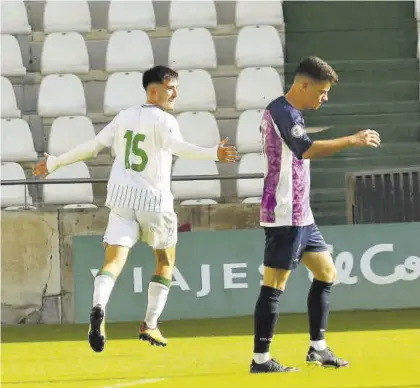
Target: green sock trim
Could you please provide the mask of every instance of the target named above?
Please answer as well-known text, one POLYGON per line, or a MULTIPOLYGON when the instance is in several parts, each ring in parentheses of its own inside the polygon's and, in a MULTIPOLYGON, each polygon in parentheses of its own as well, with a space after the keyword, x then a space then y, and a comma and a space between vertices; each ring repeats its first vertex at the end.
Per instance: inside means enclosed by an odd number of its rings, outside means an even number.
POLYGON ((116 277, 112 272, 108 271, 104 271, 100 270, 97 274, 96 276, 98 277, 99 276, 107 276, 111 278, 115 281, 116 279, 116 277))
POLYGON ((151 278, 151 282, 154 282, 162 284, 169 288, 170 288, 171 284, 171 280, 168 279, 158 275, 153 275, 151 278))

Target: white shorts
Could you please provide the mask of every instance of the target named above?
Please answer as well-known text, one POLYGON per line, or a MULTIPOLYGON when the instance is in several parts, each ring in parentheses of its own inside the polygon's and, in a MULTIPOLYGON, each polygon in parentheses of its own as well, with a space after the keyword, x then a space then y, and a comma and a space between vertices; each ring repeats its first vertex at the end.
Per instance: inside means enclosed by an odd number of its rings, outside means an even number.
POLYGON ((145 242, 154 249, 165 249, 177 244, 177 217, 175 213, 153 212, 140 211, 132 209, 114 208, 110 210, 108 223, 104 238, 104 243, 111 245, 125 246, 130 248, 134 246, 136 242, 140 239, 145 242))

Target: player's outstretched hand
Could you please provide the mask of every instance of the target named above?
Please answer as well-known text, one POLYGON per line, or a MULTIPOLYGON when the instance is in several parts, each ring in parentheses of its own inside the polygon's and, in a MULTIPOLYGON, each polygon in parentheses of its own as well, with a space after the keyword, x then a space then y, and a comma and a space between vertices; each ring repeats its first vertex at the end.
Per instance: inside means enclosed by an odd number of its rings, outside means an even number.
POLYGON ((218 152, 217 150, 218 160, 221 162, 234 162, 238 160, 239 160, 239 156, 235 146, 226 146, 227 142, 228 142, 229 138, 225 138, 219 143, 218 152))
POLYGON ((367 130, 362 130, 353 135, 353 139, 354 143, 355 146, 366 147, 371 147, 375 148, 379 147, 379 146, 381 142, 379 133, 375 131, 370 129, 365 129, 367 130))
POLYGON ((44 178, 49 174, 47 166, 47 160, 49 156, 47 153, 44 153, 45 160, 44 158, 44 160, 37 163, 33 168, 33 174, 42 178, 44 178))

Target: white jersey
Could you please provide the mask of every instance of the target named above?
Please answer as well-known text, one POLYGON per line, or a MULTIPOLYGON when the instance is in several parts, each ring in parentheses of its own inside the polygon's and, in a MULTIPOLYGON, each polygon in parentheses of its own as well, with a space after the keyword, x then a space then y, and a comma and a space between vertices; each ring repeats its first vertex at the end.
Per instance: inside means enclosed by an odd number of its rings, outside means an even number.
POLYGON ((170 187, 170 182, 172 163, 172 153, 187 158, 196 158, 217 160, 217 145, 212 148, 199 147, 185 142, 182 137, 176 118, 155 105, 146 104, 141 106, 135 106, 120 112, 92 141, 78 147, 56 158, 48 158, 48 169, 50 173, 60 166, 84 159, 86 155, 94 157, 103 147, 111 147, 115 158, 112 167, 107 189, 107 197, 105 205, 111 208, 128 208, 136 210, 159 212, 173 211, 173 198, 170 187))

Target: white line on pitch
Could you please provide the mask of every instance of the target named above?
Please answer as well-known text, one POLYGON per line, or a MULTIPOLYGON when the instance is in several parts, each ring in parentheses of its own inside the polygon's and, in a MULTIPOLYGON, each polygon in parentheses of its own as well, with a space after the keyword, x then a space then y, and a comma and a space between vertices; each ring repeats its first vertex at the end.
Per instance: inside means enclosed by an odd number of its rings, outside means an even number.
POLYGON ((165 380, 164 378, 156 378, 152 379, 144 379, 130 382, 124 383, 120 383, 115 385, 102 387, 103 388, 118 388, 134 386, 152 383, 154 383, 165 380))

